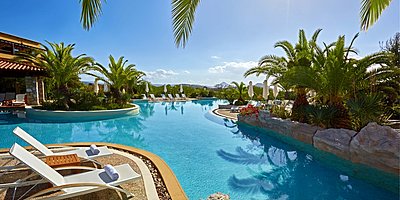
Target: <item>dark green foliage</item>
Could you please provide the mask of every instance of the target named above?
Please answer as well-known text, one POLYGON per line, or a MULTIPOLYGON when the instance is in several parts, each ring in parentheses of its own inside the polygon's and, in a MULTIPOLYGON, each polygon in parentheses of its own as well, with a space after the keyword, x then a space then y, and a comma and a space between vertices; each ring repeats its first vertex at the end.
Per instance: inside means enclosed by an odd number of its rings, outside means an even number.
POLYGON ((238 106, 243 105, 247 105, 248 101, 242 100, 244 101, 240 101, 239 100, 235 101, 234 105, 238 106))
POLYGON ((359 130, 370 122, 376 122, 381 123, 389 117, 385 115, 385 108, 382 102, 382 96, 377 94, 370 95, 361 95, 356 99, 349 99, 347 102, 347 106, 349 110, 352 120, 352 125, 355 130, 359 130))
POLYGON ((330 128, 335 127, 334 120, 335 120, 338 113, 338 111, 335 107, 323 105, 310 105, 304 108, 304 110, 308 117, 308 121, 312 124, 323 128, 330 128))
MULTIPOLYGON (((103 94, 96 95, 90 87, 83 85, 82 87, 73 89, 71 97, 71 101, 69 109, 71 111, 99 110, 118 109, 132 107, 128 104, 121 104, 113 103, 116 101, 111 98, 109 98, 103 94)), ((57 101, 52 102, 44 102, 40 108, 40 109, 53 110, 65 110, 64 105, 57 101)), ((125 94, 121 96, 126 100, 130 98, 130 95, 125 95, 125 94)))

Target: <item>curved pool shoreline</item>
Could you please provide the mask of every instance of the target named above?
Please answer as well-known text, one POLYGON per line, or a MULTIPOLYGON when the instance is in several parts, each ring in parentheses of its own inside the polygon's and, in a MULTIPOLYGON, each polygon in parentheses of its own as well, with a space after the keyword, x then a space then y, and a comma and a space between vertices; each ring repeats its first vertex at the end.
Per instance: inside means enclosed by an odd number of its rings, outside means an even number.
POLYGON ((130 108, 115 109, 111 110, 103 110, 81 111, 73 111, 51 110, 46 110, 36 109, 32 107, 26 107, 25 109, 27 118, 35 120, 42 120, 48 122, 80 122, 98 120, 103 120, 116 118, 131 115, 137 115, 140 111, 140 107, 135 104, 130 104, 134 106, 130 108))

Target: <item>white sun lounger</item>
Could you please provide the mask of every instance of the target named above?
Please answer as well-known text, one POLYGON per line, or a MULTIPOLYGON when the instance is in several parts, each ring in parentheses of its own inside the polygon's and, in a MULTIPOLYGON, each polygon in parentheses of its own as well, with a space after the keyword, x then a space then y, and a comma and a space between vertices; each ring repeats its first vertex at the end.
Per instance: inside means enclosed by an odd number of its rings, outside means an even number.
POLYGON ((174 101, 174 97, 170 94, 168 94, 168 98, 172 101, 174 101))
POLYGON ((13 131, 13 133, 29 144, 40 152, 46 156, 59 155, 76 154, 81 158, 89 159, 90 160, 98 157, 112 155, 112 153, 107 147, 107 146, 98 147, 99 151, 101 151, 97 154, 93 154, 89 147, 79 147, 73 150, 64 151, 60 152, 54 152, 41 143, 22 129, 21 128, 17 126, 13 131))
POLYGON ((186 100, 187 98, 185 94, 183 93, 181 94, 182 98, 186 100))
POLYGON ((156 101, 156 98, 154 94, 150 94, 150 100, 155 101, 156 101))
POLYGON ((48 199, 61 199, 73 197, 98 191, 105 189, 112 189, 124 193, 128 196, 134 196, 131 193, 116 186, 118 186, 129 181, 131 181, 140 177, 128 164, 119 165, 114 167, 119 175, 118 180, 112 180, 107 174, 104 169, 96 169, 91 171, 65 176, 63 176, 32 154, 16 143, 9 150, 10 154, 30 168, 47 181, 51 183, 54 187, 43 190, 29 197, 30 198, 38 197, 50 193, 50 192, 63 191, 64 193, 48 199))
POLYGON ((165 95, 166 94, 161 94, 162 100, 168 100, 165 95))
POLYGON ((175 94, 177 100, 178 99, 182 99, 179 94, 175 94))

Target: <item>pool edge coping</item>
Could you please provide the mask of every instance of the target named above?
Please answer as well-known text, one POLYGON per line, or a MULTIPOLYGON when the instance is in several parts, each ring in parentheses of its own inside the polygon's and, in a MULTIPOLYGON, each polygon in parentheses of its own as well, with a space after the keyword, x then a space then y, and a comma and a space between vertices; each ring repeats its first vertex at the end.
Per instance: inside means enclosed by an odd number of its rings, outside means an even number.
POLYGON ((217 111, 221 110, 217 108, 215 109, 213 109, 211 113, 219 117, 226 118, 236 121, 238 121, 238 118, 233 117, 231 116, 225 115, 217 111))
MULTIPOLYGON (((46 146, 73 146, 71 147, 80 146, 90 146, 91 144, 95 144, 99 146, 107 146, 119 150, 131 152, 142 155, 152 161, 157 168, 159 173, 160 173, 163 180, 170 195, 171 199, 176 200, 189 200, 185 193, 178 180, 171 168, 167 165, 165 161, 157 155, 148 151, 124 145, 112 143, 98 142, 76 142, 78 143, 73 143, 51 144, 46 144, 46 146)), ((1 148, 0 153, 5 153, 10 150, 6 148, 1 148)), ((33 148, 30 146, 24 147, 28 149, 33 148)))

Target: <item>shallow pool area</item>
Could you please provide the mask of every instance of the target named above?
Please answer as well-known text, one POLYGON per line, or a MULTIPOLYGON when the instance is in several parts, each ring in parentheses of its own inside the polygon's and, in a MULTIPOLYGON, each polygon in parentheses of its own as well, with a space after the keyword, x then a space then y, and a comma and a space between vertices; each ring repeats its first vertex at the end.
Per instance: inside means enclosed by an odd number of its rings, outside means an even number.
POLYGON ((12 115, 0 115, 0 133, 3 137, 0 141, 0 148, 9 148, 15 142, 27 145, 11 133, 17 125, 24 129, 40 141, 44 143, 91 142, 90 141, 115 143, 127 145, 143 149, 155 153, 165 160, 177 177, 187 195, 191 199, 206 199, 208 195, 217 192, 229 194, 233 200, 268 199, 393 199, 399 199, 399 195, 393 188, 386 190, 384 185, 375 185, 354 176, 353 172, 343 171, 334 166, 336 161, 321 161, 321 158, 298 147, 284 142, 259 129, 244 125, 237 125, 230 120, 224 120, 211 114, 210 111, 224 101, 214 100, 201 100, 189 102, 137 103, 142 108, 139 115, 99 121, 64 123, 49 123, 24 119, 18 119, 12 115))

